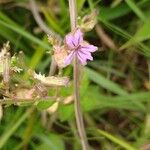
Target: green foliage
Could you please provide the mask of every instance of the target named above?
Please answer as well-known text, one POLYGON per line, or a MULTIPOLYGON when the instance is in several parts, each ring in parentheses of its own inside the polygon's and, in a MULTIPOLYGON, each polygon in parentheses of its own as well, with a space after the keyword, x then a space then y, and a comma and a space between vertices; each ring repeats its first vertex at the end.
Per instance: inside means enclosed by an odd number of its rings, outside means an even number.
POLYGON ((65 150, 65 146, 63 141, 61 137, 56 134, 50 133, 51 134, 43 135, 39 135, 40 140, 41 138, 42 144, 39 145, 37 149, 38 150, 43 150, 41 149, 48 150, 50 149, 55 150, 65 150))
POLYGON ((128 42, 123 45, 122 44, 122 48, 126 48, 132 45, 134 45, 138 43, 143 41, 148 40, 150 39, 150 27, 149 29, 150 24, 150 20, 149 20, 145 22, 143 26, 139 29, 138 30, 135 34, 128 42))
POLYGON ((142 11, 140 10, 134 1, 135 0, 125 0, 125 1, 128 5, 133 11, 134 13, 135 11, 135 13, 141 20, 145 22, 146 20, 146 18, 142 11))
POLYGON ((107 79, 99 74, 92 70, 87 68, 86 70, 88 75, 90 79, 102 87, 110 91, 116 93, 114 94, 125 95, 128 93, 121 88, 122 87, 118 87, 120 86, 107 79))
MULTIPOLYGON (((91 0, 77 0, 78 11, 79 17, 88 14, 95 8, 99 10, 98 21, 105 33, 115 44, 118 49, 115 51, 108 47, 106 43, 102 41, 103 36, 99 36, 95 30, 85 34, 85 39, 91 43, 99 46, 99 50, 94 55, 94 61, 86 66, 81 72, 81 80, 80 93, 81 105, 84 116, 88 138, 93 149, 106 149, 120 150, 125 149, 130 150, 141 149, 147 144, 150 139, 149 129, 150 89, 149 73, 150 41, 150 23, 149 19, 150 13, 150 5, 149 0, 117 0, 113 1, 91 0)), ((33 112, 29 105, 20 107, 17 106, 3 107, 2 119, 0 123, 0 149, 8 149, 17 150, 21 149, 42 150, 50 150, 81 149, 77 135, 76 126, 74 120, 74 107, 73 102, 65 104, 61 100, 56 111, 52 114, 44 114, 42 110, 46 111, 55 102, 50 100, 38 103, 33 112)), ((51 54, 46 54, 46 50, 53 51, 47 40, 47 35, 38 26, 28 6, 28 1, 11 0, 10 2, 5 1, 5 4, 0 2, 0 45, 9 40, 12 48, 11 53, 13 54, 22 49, 25 53, 25 58, 29 68, 43 73, 48 75, 51 58, 51 54)), ((40 14, 43 20, 51 30, 64 37, 66 33, 70 31, 70 22, 68 10, 68 2, 65 0, 45 0, 47 1, 38 0, 40 14)), ((50 96, 60 95, 64 98, 73 95, 72 68, 71 66, 64 69, 62 74, 70 77, 71 82, 68 87, 58 88, 56 94, 55 89, 50 87, 49 92, 50 96)), ((24 78, 28 80, 26 72, 25 72, 24 78)))
POLYGON ((128 150, 135 150, 137 149, 133 147, 129 144, 118 138, 117 138, 110 134, 106 132, 101 130, 97 130, 97 133, 107 138, 115 143, 128 150))
POLYGON ((44 101, 44 100, 40 102, 37 102, 39 103, 35 106, 40 110, 43 110, 49 108, 53 103, 53 101, 51 100, 44 101))

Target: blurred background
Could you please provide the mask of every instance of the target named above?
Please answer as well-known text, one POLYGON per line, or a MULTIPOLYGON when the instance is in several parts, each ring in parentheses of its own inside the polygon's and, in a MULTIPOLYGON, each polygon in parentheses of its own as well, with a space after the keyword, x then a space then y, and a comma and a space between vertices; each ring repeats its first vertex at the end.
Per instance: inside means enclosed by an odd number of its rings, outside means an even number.
MULTIPOLYGON (((93 54, 94 61, 88 63, 84 70, 84 74, 81 83, 81 102, 88 139, 92 149, 95 150, 150 150, 150 58, 150 0, 77 0, 78 13, 79 19, 92 12, 96 8, 99 12, 97 16, 97 23, 93 30, 85 34, 85 39, 94 45, 98 46, 99 50, 93 54)), ((12 55, 20 51, 24 52, 25 61, 28 67, 48 76, 51 57, 46 51, 52 52, 52 48, 47 39, 47 34, 51 33, 63 38, 70 30, 70 23, 68 7, 68 0, 0 0, 0 48, 5 42, 10 41, 11 51, 12 55)), ((47 110, 36 109, 31 112, 31 106, 0 106, 0 149, 9 150, 63 150, 80 150, 81 146, 77 134, 74 115, 73 103, 66 105, 61 104, 53 106, 53 110, 45 109, 47 110)), ((72 86, 60 90, 61 96, 68 96, 72 95, 72 86)), ((72 65, 63 70, 63 74, 72 77, 72 65)), ((50 89, 50 93, 53 93, 53 89, 50 89)))

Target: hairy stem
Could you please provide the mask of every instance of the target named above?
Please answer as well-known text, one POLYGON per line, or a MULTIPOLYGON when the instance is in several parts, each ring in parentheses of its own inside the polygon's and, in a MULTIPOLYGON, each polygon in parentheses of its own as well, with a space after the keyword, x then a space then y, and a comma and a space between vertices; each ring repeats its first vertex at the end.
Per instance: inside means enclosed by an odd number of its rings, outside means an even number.
MULTIPOLYGON (((75 112, 76 122, 78 130, 78 131, 80 138, 82 146, 82 149, 85 150, 89 150, 89 148, 88 144, 85 130, 83 121, 83 117, 81 112, 80 103, 80 92, 79 94, 80 88, 80 63, 79 65, 77 57, 75 57, 74 62, 74 90, 75 106, 74 104, 75 108, 75 112)), ((77 13, 76 4, 76 0, 69 0, 69 6, 70 16, 71 26, 71 30, 74 31, 76 27, 77 23, 77 13)))

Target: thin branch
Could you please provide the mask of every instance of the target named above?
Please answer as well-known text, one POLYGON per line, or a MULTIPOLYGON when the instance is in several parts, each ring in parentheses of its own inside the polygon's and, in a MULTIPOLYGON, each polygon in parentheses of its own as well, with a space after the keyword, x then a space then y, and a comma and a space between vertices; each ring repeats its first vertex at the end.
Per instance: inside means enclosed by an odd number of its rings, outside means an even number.
POLYGON ((53 36, 58 39, 61 40, 61 38, 58 34, 51 30, 50 29, 44 22, 41 17, 38 11, 38 6, 36 4, 35 0, 29 0, 30 2, 30 7, 33 15, 37 23, 42 30, 47 34, 53 36))
POLYGON ((13 98, 15 99, 8 98, 4 99, 0 99, 0 105, 9 104, 25 103, 32 103, 46 101, 56 101, 58 98, 60 102, 63 98, 53 97, 47 97, 45 98, 41 98, 29 99, 25 99, 13 98))
MULTIPOLYGON (((33 0, 28 0, 30 1, 30 5, 32 13, 36 21, 39 26, 45 33, 54 37, 58 39, 60 42, 61 44, 62 38, 58 34, 51 30, 50 29, 43 21, 41 17, 40 16, 39 12, 38 11, 38 6, 37 6, 35 1, 33 0)), ((56 63, 52 55, 52 59, 49 71, 49 76, 55 75, 54 74, 55 72, 57 67, 56 63)))
POLYGON ((56 61, 55 60, 53 56, 51 58, 51 62, 49 72, 49 76, 51 76, 55 74, 57 67, 56 61))
POLYGON ((101 26, 100 24, 97 24, 95 28, 95 29, 97 33, 97 34, 101 40, 105 45, 111 49, 112 49, 117 51, 118 49, 116 45, 109 35, 105 33, 105 32, 101 26))
MULTIPOLYGON (((82 149, 84 150, 88 150, 89 148, 87 139, 84 125, 83 118, 80 106, 80 80, 79 82, 80 78, 80 63, 79 65, 77 57, 75 57, 74 62, 74 88, 75 104, 75 113, 77 126, 81 142, 82 146, 82 149)), ((71 30, 74 31, 77 25, 77 13, 76 4, 76 0, 69 0, 69 6, 70 16, 71 26, 71 30)))

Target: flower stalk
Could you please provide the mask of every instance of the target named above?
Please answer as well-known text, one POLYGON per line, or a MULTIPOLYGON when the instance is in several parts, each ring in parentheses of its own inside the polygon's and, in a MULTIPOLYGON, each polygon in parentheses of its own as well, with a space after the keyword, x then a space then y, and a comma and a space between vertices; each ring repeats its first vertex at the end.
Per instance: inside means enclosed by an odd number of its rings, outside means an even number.
MULTIPOLYGON (((74 100, 75 114, 77 127, 81 142, 82 146, 82 149, 85 150, 89 150, 88 142, 87 139, 84 125, 83 118, 80 106, 80 91, 79 93, 80 89, 80 67, 81 67, 78 61, 77 56, 75 56, 74 61, 74 100)), ((71 30, 72 32, 76 29, 77 25, 77 13, 76 4, 76 0, 69 0, 69 8, 70 16, 71 26, 71 30)))

